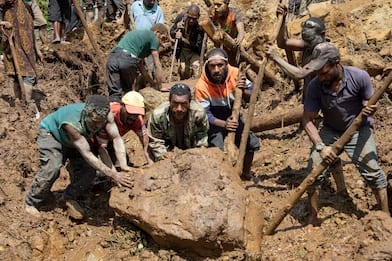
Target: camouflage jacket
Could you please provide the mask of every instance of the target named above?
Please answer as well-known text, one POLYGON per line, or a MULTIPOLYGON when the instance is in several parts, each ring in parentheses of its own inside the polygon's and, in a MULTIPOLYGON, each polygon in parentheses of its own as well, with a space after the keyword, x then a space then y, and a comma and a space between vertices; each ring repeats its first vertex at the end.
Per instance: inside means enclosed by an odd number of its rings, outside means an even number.
MULTIPOLYGON (((166 152, 172 150, 176 145, 176 133, 175 126, 171 119, 169 102, 164 102, 151 113, 147 128, 149 139, 149 147, 150 151, 153 155, 155 160, 159 160, 166 152)), ((191 101, 190 107, 187 118, 184 125, 184 148, 191 148, 204 146, 208 147, 208 133, 209 125, 207 116, 202 106, 195 101, 191 101)))

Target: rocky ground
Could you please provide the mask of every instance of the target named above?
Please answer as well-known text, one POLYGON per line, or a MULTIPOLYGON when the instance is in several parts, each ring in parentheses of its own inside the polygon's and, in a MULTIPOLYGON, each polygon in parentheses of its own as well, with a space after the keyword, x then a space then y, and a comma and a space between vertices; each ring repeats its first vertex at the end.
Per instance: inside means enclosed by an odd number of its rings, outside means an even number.
MULTIPOLYGON (((200 258, 186 251, 178 251, 160 248, 148 235, 122 218, 115 215, 108 205, 110 183, 105 178, 99 178, 83 202, 88 211, 88 218, 80 222, 71 221, 67 216, 61 194, 69 181, 67 170, 63 169, 53 188, 55 200, 39 220, 23 212, 23 198, 39 166, 38 154, 35 143, 37 127, 39 123, 15 108, 11 89, 3 75, 0 111, 0 260, 7 260, 326 260, 392 260, 392 219, 377 210, 375 198, 347 157, 343 155, 345 176, 349 197, 336 196, 334 180, 324 188, 320 202, 321 226, 313 228, 306 227, 307 210, 305 197, 301 198, 273 235, 264 237, 258 255, 241 250, 224 253, 219 257, 200 258)), ((376 87, 380 86, 392 59, 391 30, 392 2, 387 0, 379 1, 351 0, 344 4, 329 5, 324 3, 316 8, 310 8, 311 14, 324 17, 327 24, 327 35, 341 48, 343 63, 357 66, 368 70, 376 87)), ((114 24, 105 24, 101 34, 97 28, 92 30, 102 52, 98 56, 91 47, 86 36, 83 43, 76 39, 68 46, 51 45, 44 49, 45 60, 39 67, 39 84, 35 93, 39 100, 43 117, 62 105, 83 100, 89 94, 102 91, 100 84, 104 83, 104 62, 108 52, 115 44, 122 29, 114 24)), ((252 170, 259 179, 255 182, 242 182, 249 194, 264 210, 264 220, 267 225, 305 177, 308 154, 311 145, 305 133, 298 130, 298 125, 258 133, 262 149, 256 154, 252 170)), ((276 1, 242 0, 231 3, 240 9, 245 17, 247 46, 257 51, 257 38, 264 39, 273 29, 276 1)), ((263 86, 256 108, 256 115, 282 111, 299 106, 301 99, 300 94, 288 95, 293 87, 281 83, 283 76, 272 63, 269 68, 276 72, 277 84, 263 86)), ((390 178, 391 171, 392 112, 391 93, 387 92, 379 102, 379 109, 375 116, 374 130, 381 166, 390 178)), ((191 3, 164 0, 159 1, 165 13, 168 26, 174 19, 176 14, 191 3)), ((140 146, 131 135, 125 138, 128 150, 136 165, 141 164, 140 146)), ((300 22, 307 17, 292 21, 289 27, 292 37, 298 37, 300 22)), ((171 58, 169 53, 162 57, 167 79, 171 58)), ((202 10, 205 15, 207 5, 198 0, 202 10)))

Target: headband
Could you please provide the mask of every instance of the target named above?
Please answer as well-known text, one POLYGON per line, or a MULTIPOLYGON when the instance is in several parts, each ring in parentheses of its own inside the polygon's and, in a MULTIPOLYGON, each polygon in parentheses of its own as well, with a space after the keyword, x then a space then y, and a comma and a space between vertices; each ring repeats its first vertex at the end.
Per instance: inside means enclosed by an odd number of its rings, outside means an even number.
POLYGON ((213 60, 224 60, 226 62, 229 60, 225 57, 221 55, 217 54, 215 55, 214 55, 210 57, 207 59, 207 63, 213 60))

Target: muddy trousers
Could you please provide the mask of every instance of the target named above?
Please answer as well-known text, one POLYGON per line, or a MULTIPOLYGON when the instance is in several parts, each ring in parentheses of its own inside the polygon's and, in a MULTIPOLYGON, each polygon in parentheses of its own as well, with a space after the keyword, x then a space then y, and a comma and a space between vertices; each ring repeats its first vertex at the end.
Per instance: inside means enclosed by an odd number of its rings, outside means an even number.
POLYGON ((61 167, 62 167, 67 159, 69 159, 69 167, 68 169, 71 175, 71 184, 68 185, 64 193, 65 200, 70 199, 76 200, 81 197, 88 188, 95 177, 96 171, 87 163, 76 149, 66 148, 53 137, 51 133, 46 130, 41 128, 39 131, 37 142, 38 148, 40 155, 41 168, 37 173, 26 196, 25 201, 27 205, 31 205, 37 207, 41 206, 46 202, 52 200, 50 191, 52 186, 59 176, 61 167))
POLYGON ((107 63, 106 68, 107 80, 108 84, 109 98, 111 102, 120 102, 123 95, 125 93, 132 90, 132 86, 137 75, 140 59, 137 58, 123 49, 119 48, 114 48, 110 54, 107 63))

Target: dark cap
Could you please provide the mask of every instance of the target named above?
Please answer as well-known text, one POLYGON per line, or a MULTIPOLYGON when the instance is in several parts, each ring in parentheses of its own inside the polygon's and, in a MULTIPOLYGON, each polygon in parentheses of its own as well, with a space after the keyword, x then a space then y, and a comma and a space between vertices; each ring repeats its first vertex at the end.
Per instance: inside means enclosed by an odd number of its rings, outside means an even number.
POLYGON ((331 62, 335 63, 340 60, 340 58, 339 49, 333 44, 329 42, 324 42, 315 46, 315 47, 312 53, 312 60, 302 68, 309 70, 316 71, 322 68, 327 62, 331 62))

